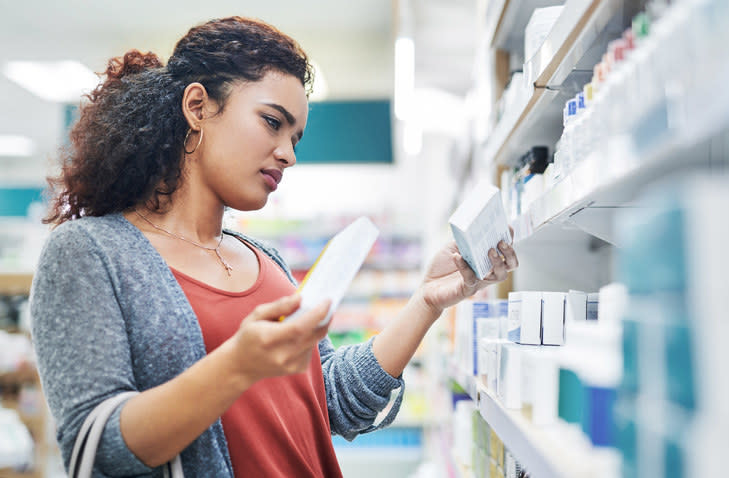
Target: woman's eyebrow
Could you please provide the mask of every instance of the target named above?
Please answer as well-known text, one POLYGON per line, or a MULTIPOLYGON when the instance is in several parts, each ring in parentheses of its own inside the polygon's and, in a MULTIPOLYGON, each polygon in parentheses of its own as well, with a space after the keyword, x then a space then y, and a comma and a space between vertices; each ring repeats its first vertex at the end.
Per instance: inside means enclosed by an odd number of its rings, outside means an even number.
POLYGON ((275 103, 263 102, 261 103, 265 105, 273 108, 277 110, 282 113, 288 123, 292 126, 296 124, 296 120, 292 114, 284 107, 282 105, 275 103))

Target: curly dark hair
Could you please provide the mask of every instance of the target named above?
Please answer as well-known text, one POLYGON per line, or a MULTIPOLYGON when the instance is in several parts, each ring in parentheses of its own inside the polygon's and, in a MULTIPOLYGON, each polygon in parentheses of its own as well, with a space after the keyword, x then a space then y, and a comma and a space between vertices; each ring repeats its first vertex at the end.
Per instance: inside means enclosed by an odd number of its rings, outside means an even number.
POLYGON ((143 202, 161 210, 163 198, 167 198, 181 185, 184 158, 183 143, 188 126, 182 112, 181 104, 184 91, 188 83, 199 82, 205 87, 209 96, 223 109, 233 84, 238 81, 259 82, 268 71, 277 71, 291 75, 300 80, 308 94, 311 90, 312 68, 305 53, 295 41, 275 28, 261 21, 238 17, 211 20, 193 28, 177 43, 166 67, 154 53, 144 53, 134 50, 110 60, 104 74, 105 80, 87 96, 80 108, 80 118, 70 132, 70 146, 61 152, 61 174, 49 179, 53 198, 45 223, 58 224, 84 216, 97 216, 124 211, 143 202))

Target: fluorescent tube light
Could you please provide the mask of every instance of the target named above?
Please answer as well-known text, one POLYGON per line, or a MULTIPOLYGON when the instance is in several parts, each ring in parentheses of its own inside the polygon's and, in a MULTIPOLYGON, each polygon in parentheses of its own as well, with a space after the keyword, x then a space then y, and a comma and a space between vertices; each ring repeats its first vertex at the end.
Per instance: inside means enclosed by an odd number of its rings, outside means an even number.
POLYGON ((0 156, 17 157, 25 157, 32 156, 35 149, 34 142, 28 137, 17 135, 0 135, 0 156))
POLYGON ((5 64, 2 71, 8 78, 37 96, 48 101, 61 102, 76 102, 80 100, 81 96, 93 90, 99 82, 99 78, 89 69, 77 61, 51 61, 45 62, 23 61, 12 61, 5 64))

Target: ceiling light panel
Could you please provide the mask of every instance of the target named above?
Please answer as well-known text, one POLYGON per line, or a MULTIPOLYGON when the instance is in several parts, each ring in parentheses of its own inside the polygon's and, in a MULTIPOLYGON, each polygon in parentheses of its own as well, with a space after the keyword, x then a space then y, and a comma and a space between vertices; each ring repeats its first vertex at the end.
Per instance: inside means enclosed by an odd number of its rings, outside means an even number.
POLYGON ((29 137, 18 135, 0 135, 0 156, 11 157, 25 157, 32 156, 35 150, 34 142, 29 137))
POLYGON ((87 94, 94 89, 99 82, 98 76, 78 61, 67 60, 42 62, 28 61, 12 61, 5 64, 3 68, 3 74, 11 80, 40 98, 49 101, 65 103, 77 103, 83 94, 87 94))

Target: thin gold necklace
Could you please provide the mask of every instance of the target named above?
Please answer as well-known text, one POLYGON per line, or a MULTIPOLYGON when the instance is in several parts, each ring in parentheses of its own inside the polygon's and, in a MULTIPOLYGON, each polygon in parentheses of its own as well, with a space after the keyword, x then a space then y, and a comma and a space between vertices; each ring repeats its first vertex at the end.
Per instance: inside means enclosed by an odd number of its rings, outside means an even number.
POLYGON ((149 219, 134 208, 134 212, 155 229, 167 234, 172 237, 182 240, 202 249, 215 252, 215 253, 229 276, 231 276, 231 272, 233 269, 223 258, 219 251, 224 235, 221 230, 221 237, 216 247, 208 247, 191 240, 180 235, 167 230, 155 224, 149 219))

